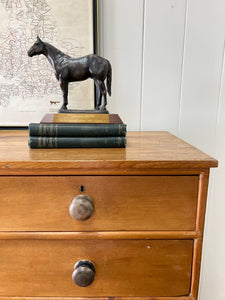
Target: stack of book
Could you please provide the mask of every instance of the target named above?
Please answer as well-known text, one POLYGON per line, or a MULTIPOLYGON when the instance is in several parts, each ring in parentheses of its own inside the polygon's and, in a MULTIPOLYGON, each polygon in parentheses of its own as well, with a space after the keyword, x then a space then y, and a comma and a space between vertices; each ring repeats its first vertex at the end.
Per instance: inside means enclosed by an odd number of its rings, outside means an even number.
MULTIPOLYGON (((42 123, 29 123, 29 138, 28 143, 31 148, 122 148, 126 147, 126 124, 123 123, 120 118, 116 117, 118 115, 107 115, 105 120, 103 115, 102 116, 95 117, 94 123, 81 123, 85 120, 84 116, 75 117, 75 120, 71 114, 70 117, 70 123, 63 123, 63 113, 60 117, 58 114, 52 117, 59 117, 59 120, 53 120, 51 115, 49 115, 40 122, 42 123), (79 121, 79 123, 74 123, 74 120, 79 121), (78 120, 80 117, 82 120, 78 120)), ((89 122, 91 122, 92 117, 88 118, 89 122)))

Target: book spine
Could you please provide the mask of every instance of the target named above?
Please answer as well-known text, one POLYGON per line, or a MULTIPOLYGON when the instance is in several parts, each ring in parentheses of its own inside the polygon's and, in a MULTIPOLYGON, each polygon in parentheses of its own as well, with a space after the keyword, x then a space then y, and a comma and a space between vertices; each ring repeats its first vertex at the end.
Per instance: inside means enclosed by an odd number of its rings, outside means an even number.
POLYGON ((29 126, 29 136, 37 136, 60 137, 93 137, 122 136, 126 136, 126 125, 124 124, 67 124, 50 124, 31 123, 29 126))
POLYGON ((86 138, 68 137, 46 137, 34 136, 30 136, 28 140, 28 145, 32 148, 122 148, 126 147, 126 138, 124 137, 90 137, 86 138))

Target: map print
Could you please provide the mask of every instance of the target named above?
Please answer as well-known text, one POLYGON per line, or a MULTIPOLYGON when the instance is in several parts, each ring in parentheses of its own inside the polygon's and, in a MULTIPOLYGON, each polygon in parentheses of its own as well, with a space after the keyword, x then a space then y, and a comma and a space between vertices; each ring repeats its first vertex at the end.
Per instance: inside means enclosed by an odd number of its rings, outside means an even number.
MULTIPOLYGON (((93 51, 92 45, 82 45, 76 37, 63 36, 63 31, 68 30, 72 33, 73 29, 68 27, 73 24, 58 25, 56 16, 54 15, 53 6, 57 5, 57 1, 39 0, 0 0, 0 102, 0 125, 4 125, 9 123, 12 125, 25 125, 30 122, 40 122, 40 120, 48 111, 56 111, 62 106, 62 97, 60 88, 58 82, 55 77, 51 66, 46 58, 42 55, 30 59, 26 53, 36 40, 37 34, 44 41, 53 45, 65 53, 73 57, 79 57, 87 54, 93 51)), ((77 108, 93 108, 93 85, 89 82, 85 84, 77 83, 70 84, 69 99, 69 109, 71 102, 77 108)), ((79 2, 86 2, 89 8, 90 1, 77 0, 73 2, 64 0, 64 5, 79 2)), ((88 34, 88 30, 83 34, 88 34)))

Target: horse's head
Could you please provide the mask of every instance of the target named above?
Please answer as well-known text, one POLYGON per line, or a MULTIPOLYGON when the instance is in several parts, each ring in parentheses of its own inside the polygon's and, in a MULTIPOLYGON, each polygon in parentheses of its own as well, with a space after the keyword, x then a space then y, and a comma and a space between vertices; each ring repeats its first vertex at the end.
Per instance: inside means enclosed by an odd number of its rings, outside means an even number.
POLYGON ((37 36, 37 40, 33 45, 28 51, 28 53, 27 51, 29 57, 31 57, 37 55, 44 54, 45 50, 45 46, 43 41, 37 36))

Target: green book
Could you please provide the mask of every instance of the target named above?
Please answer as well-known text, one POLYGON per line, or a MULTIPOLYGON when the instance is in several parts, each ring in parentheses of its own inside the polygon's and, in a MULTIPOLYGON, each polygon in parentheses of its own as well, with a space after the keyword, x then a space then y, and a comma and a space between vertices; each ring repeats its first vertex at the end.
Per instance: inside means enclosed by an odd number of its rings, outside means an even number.
POLYGON ((47 124, 33 123, 29 123, 29 136, 37 136, 60 137, 104 137, 111 136, 109 137, 118 136, 126 136, 126 124, 47 124))
POLYGON ((46 137, 34 136, 30 136, 28 140, 28 145, 32 148, 122 148, 126 147, 126 137, 71 137, 46 137))

